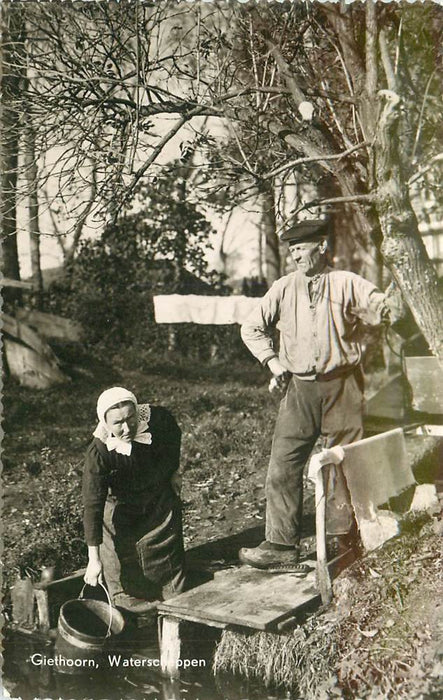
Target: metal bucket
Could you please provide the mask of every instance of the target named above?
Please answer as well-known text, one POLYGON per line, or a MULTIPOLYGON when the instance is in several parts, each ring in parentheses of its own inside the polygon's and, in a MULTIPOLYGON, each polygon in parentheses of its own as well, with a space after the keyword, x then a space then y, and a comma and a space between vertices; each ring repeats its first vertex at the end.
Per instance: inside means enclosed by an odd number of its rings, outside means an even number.
POLYGON ((119 634, 123 631, 125 624, 123 616, 111 603, 107 590, 102 585, 108 599, 107 603, 98 600, 84 599, 83 594, 85 585, 82 590, 78 599, 70 600, 63 604, 60 610, 55 647, 56 667, 58 671, 66 673, 88 672, 100 667, 100 662, 105 648, 112 637, 119 634))

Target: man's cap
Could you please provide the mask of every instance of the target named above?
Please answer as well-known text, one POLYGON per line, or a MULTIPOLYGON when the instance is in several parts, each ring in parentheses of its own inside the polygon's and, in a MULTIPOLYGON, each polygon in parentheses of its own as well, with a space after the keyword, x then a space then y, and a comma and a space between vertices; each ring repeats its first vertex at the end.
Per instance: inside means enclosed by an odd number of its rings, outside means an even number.
POLYGON ((290 243, 296 243, 314 241, 328 236, 329 232, 329 219, 316 219, 314 220, 304 220, 292 225, 282 234, 280 240, 290 243))

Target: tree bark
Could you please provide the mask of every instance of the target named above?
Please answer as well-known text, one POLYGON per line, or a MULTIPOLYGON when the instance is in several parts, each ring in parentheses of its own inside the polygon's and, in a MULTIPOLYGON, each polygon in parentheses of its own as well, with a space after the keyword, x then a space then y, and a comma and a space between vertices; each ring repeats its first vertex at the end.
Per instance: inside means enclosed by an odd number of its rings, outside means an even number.
MULTIPOLYGON (((320 149, 317 144, 311 142, 308 134, 304 135, 294 133, 284 129, 282 125, 276 121, 271 121, 268 128, 275 134, 280 135, 289 146, 309 157, 314 157, 319 159, 318 165, 327 173, 334 177, 341 192, 345 196, 353 197, 365 193, 355 174, 348 168, 336 169, 330 161, 321 160, 321 156, 330 155, 335 152, 334 147, 324 144, 324 150, 320 149)), ((355 240, 361 262, 361 274, 374 283, 378 285, 381 275, 379 261, 375 245, 372 241, 374 234, 378 227, 378 222, 373 221, 369 212, 365 212, 361 205, 357 203, 349 207, 350 213, 348 220, 348 232, 341 231, 337 235, 345 236, 349 233, 355 240)))
MULTIPOLYGON (((19 119, 16 106, 19 93, 21 76, 10 67, 14 64, 14 51, 20 39, 22 24, 20 18, 20 7, 14 7, 13 3, 4 1, 2 7, 2 32, 3 36, 1 57, 2 69, 1 91, 2 105, 0 130, 1 134, 1 187, 0 224, 2 244, 2 270, 5 277, 20 280, 20 273, 17 244, 16 217, 16 199, 19 129, 19 119)), ((4 290, 5 301, 13 302, 21 302, 21 290, 16 288, 8 288, 4 290)))
POLYGON ((378 123, 376 118, 377 110, 378 63, 377 38, 383 39, 383 33, 379 31, 377 16, 377 6, 374 0, 368 0, 365 7, 365 66, 360 59, 352 33, 351 8, 335 5, 324 6, 329 25, 335 30, 357 100, 360 124, 366 141, 375 141, 374 148, 368 147, 368 171, 367 186, 369 191, 375 189, 377 193, 375 208, 373 236, 387 267, 401 290, 403 296, 429 345, 431 352, 441 358, 443 350, 443 320, 442 299, 439 293, 437 275, 429 259, 418 228, 418 223, 410 201, 406 183, 407 178, 402 170, 402 164, 410 149, 405 142, 405 131, 400 122, 398 88, 396 78, 390 62, 385 41, 381 43, 381 57, 389 89, 381 93, 385 100, 382 113, 378 123))
POLYGON ((266 183, 261 194, 263 207, 262 212, 262 230, 265 246, 265 274, 268 287, 281 276, 281 263, 279 245, 279 239, 277 233, 274 192, 273 187, 271 183, 266 183))
POLYGON ((417 219, 411 205, 404 177, 402 173, 398 143, 398 131, 400 98, 394 91, 382 90, 379 94, 384 103, 379 122, 375 147, 376 175, 378 190, 376 205, 383 235, 381 250, 385 262, 401 290, 404 298, 409 307, 433 354, 443 360, 443 308, 441 295, 439 291, 437 274, 429 259, 419 231, 417 219))
MULTIPOLYGON (((340 4, 325 5, 323 11, 331 28, 335 31, 346 68, 350 78, 358 112, 358 121, 365 140, 369 142, 367 149, 367 163, 364 192, 371 192, 375 186, 374 161, 372 142, 375 136, 377 117, 377 106, 376 97, 378 78, 377 37, 377 10, 375 0, 367 0, 365 7, 365 43, 364 60, 353 36, 352 7, 344 7, 340 4)), ((362 232, 367 249, 361 273, 379 287, 382 283, 383 270, 381 257, 378 247, 381 242, 380 222, 373 208, 364 209, 358 205, 351 210, 354 221, 354 228, 358 233, 362 232)), ((351 195, 356 192, 355 178, 345 170, 338 174, 337 180, 343 193, 351 195)))
MULTIPOLYGON (((333 175, 343 195, 352 197, 357 195, 366 194, 367 190, 355 169, 343 164, 338 165, 329 160, 322 160, 322 156, 329 156, 337 152, 337 147, 333 135, 318 127, 314 117, 314 122, 302 124, 297 133, 286 130, 277 122, 270 122, 269 127, 272 132, 279 135, 292 147, 306 156, 317 158, 319 166, 327 173, 333 175)), ((377 236, 378 222, 359 205, 350 206, 352 235, 356 238, 359 256, 362 262, 361 271, 364 276, 376 284, 380 281, 381 274, 379 258, 374 241, 377 236)), ((291 100, 297 109, 302 101, 306 99, 303 93, 298 86, 289 66, 277 48, 271 45, 271 50, 291 96, 291 100)), ((364 75, 361 62, 357 58, 357 51, 351 51, 351 46, 348 41, 348 60, 353 62, 356 67, 355 72, 364 75)), ((362 167, 361 177, 367 178, 367 174, 362 167)), ((342 22, 339 27, 343 30, 343 18, 339 18, 342 22)), ((362 90, 364 86, 359 84, 358 90, 362 90)), ((332 18, 337 19, 334 13, 332 18)), ((338 234, 343 235, 344 231, 338 234)))
POLYGON ((38 170, 36 162, 35 149, 35 132, 29 124, 25 124, 23 133, 24 139, 24 160, 28 191, 29 232, 31 265, 32 275, 36 292, 36 307, 42 309, 43 280, 41 268, 40 245, 39 210, 38 193, 38 170))

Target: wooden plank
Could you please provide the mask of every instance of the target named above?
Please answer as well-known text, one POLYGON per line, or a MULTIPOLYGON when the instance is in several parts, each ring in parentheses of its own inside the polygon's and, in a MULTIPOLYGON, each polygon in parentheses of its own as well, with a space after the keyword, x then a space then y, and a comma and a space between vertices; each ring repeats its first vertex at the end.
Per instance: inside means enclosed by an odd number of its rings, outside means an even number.
POLYGON ((357 558, 357 551, 353 548, 350 547, 342 553, 336 556, 335 558, 328 562, 328 568, 330 577, 333 579, 339 575, 342 571, 353 563, 357 558))
POLYGON ((7 314, 3 314, 3 331, 9 335, 14 339, 20 340, 41 355, 55 364, 59 363, 54 353, 50 347, 30 326, 7 314))
POLYGON ((301 579, 294 573, 275 574, 245 566, 218 572, 214 580, 160 604, 158 609, 160 613, 179 617, 189 614, 197 621, 209 625, 212 621, 263 630, 267 629, 286 617, 299 608, 319 597, 319 593, 315 586, 315 560, 305 562, 313 568, 306 577, 301 579))
POLYGON ((23 579, 18 579, 11 589, 12 615, 13 621, 16 625, 28 627, 32 627, 34 622, 34 593, 32 583, 28 577, 23 579))
POLYGON ((5 354, 9 370, 12 376, 16 377, 23 386, 39 389, 43 389, 69 381, 68 377, 62 373, 58 366, 30 348, 5 338, 4 341, 5 354))
POLYGON ((366 400, 365 416, 387 419, 391 419, 395 421, 402 421, 405 417, 409 401, 408 396, 406 380, 402 374, 398 374, 391 378, 383 387, 366 400))
MULTIPOLYGON (((193 609, 189 601, 183 606, 180 599, 188 594, 182 594, 176 598, 169 600, 159 605, 159 614, 177 618, 177 619, 222 629, 244 626, 251 627, 255 629, 264 629, 254 616, 253 624, 241 625, 237 622, 233 623, 227 619, 222 620, 202 616, 202 611, 193 609)), ((311 605, 316 605, 320 603, 320 596, 315 588, 314 594, 305 598, 296 608, 290 607, 283 613, 271 622, 267 623, 265 629, 281 631, 296 624, 301 610, 311 605)), ((348 549, 330 561, 327 565, 330 577, 334 578, 340 574, 343 569, 351 565, 357 559, 357 554, 352 548, 348 549)), ((253 573, 254 583, 265 573, 246 566, 240 570, 253 573)), ((288 574, 267 574, 273 577, 271 584, 275 586, 278 579, 288 576, 288 574)), ((293 578, 290 583, 292 594, 295 588, 303 581, 293 578)), ((199 586, 191 592, 196 592, 197 604, 201 604, 200 593, 203 586, 199 586)), ((313 570, 304 581, 308 581, 315 585, 316 578, 313 570)), ((216 572, 215 577, 217 581, 220 576, 224 576, 227 572, 216 572)), ((279 596, 279 586, 278 586, 274 588, 279 596)), ((313 566, 315 561, 307 561, 313 566)), ((294 601, 292 597, 290 604, 292 606, 294 601)))
MULTIPOLYGON (((213 627, 219 629, 224 629, 228 628, 232 626, 225 622, 216 621, 212 619, 202 623, 201 617, 195 615, 188 612, 181 610, 179 615, 177 615, 177 619, 198 624, 205 624, 206 626, 213 627)), ((169 612, 167 617, 173 617, 169 612)), ((237 627, 236 625, 232 627, 237 627)), ((162 615, 161 613, 158 614, 162 615)))
POLYGON ((68 589, 70 591, 73 585, 80 590, 84 584, 83 578, 87 569, 83 568, 75 571, 70 575, 59 579, 37 582, 39 583, 34 584, 34 589, 41 590, 47 590, 51 591, 68 589))
POLYGON ((84 332, 80 324, 71 320, 56 315, 28 309, 18 308, 15 315, 21 320, 27 323, 38 331, 40 335, 46 338, 51 338, 69 342, 81 342, 84 336, 84 332))
POLYGON ((436 357, 428 357, 405 357, 406 374, 411 386, 413 394, 412 405, 415 410, 429 414, 443 414, 443 369, 436 357))
POLYGON ((34 289, 34 283, 30 282, 25 282, 25 281, 8 278, 3 277, 1 281, 2 286, 6 287, 19 288, 31 290, 34 289))

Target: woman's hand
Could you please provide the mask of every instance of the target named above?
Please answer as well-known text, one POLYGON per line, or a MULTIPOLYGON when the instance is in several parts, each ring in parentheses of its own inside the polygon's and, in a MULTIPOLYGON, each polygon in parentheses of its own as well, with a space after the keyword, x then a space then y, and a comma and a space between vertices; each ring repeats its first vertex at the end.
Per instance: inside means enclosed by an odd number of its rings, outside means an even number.
POLYGON ((93 586, 97 586, 98 583, 102 583, 103 579, 102 573, 103 567, 99 554, 99 546, 89 546, 88 549, 89 558, 88 563, 84 577, 84 581, 89 585, 93 586))

